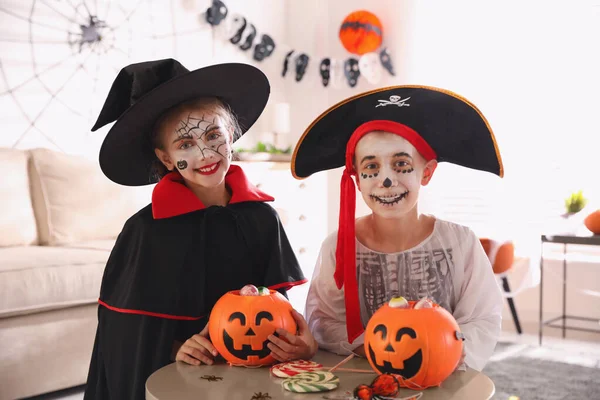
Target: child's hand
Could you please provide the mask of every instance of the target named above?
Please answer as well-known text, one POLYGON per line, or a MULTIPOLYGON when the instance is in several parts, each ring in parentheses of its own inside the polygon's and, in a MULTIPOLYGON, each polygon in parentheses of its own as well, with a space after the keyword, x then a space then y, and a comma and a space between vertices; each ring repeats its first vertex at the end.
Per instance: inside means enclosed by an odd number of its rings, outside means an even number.
POLYGON ((318 345, 310 331, 308 325, 303 316, 293 309, 292 314, 298 326, 298 335, 293 335, 283 329, 277 329, 276 332, 287 340, 283 340, 273 335, 269 335, 268 339, 272 342, 267 345, 271 351, 271 355, 277 360, 281 362, 298 359, 303 359, 307 360, 313 357, 318 349, 318 345))
POLYGON ((195 334, 182 345, 177 352, 175 360, 178 361, 182 361, 188 364, 195 365, 199 365, 202 363, 212 365, 214 361, 213 358, 219 354, 208 338, 208 325, 207 323, 203 330, 199 334, 195 334))

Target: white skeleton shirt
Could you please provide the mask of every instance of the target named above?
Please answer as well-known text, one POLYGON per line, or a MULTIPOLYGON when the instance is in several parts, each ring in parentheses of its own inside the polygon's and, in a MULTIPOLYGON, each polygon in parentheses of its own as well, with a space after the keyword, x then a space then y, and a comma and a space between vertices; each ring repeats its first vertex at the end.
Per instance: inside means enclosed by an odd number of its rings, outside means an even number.
MULTIPOLYGON (((361 318, 364 327, 377 309, 395 296, 402 296, 409 300, 417 300, 426 295, 452 313, 465 337, 465 363, 469 367, 480 371, 486 364, 493 352, 501 330, 502 297, 489 261, 477 237, 469 228, 453 223, 437 219, 432 234, 417 246, 399 253, 387 254, 374 251, 356 241, 356 259, 361 318)), ((307 299, 305 315, 311 331, 321 348, 340 354, 349 354, 356 348, 364 343, 364 332, 352 344, 348 343, 345 316, 344 289, 337 289, 334 278, 337 232, 333 232, 323 243, 313 275, 307 299)))

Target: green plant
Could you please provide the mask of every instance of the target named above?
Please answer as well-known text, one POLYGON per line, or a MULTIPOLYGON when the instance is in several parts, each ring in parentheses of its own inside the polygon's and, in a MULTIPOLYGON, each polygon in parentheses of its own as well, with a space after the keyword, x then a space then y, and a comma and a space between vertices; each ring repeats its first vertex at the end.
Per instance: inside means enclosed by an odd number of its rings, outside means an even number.
POLYGON ((587 199, 583 195, 582 190, 571 194, 565 201, 565 206, 568 213, 576 213, 580 211, 584 208, 587 203, 587 199))
POLYGON ((291 146, 287 148, 283 149, 278 148, 271 144, 265 143, 259 141, 253 148, 247 149, 241 148, 235 149, 239 153, 247 152, 250 153, 260 153, 281 154, 291 154, 292 149, 291 146))

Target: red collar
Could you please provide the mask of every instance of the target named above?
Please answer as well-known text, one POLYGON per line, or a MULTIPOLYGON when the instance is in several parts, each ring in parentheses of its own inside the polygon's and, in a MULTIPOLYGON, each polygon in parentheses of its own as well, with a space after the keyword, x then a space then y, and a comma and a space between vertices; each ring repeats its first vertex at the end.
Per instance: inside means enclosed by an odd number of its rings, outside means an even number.
MULTIPOLYGON (((163 177, 153 190, 152 199, 152 209, 154 219, 159 219, 168 218, 204 209, 205 207, 195 194, 184 184, 182 176, 177 172, 171 172, 163 177)), ((273 201, 274 198, 266 194, 258 189, 248 181, 242 169, 236 165, 231 165, 226 175, 225 180, 226 185, 230 188, 232 195, 229 204, 252 201, 273 201)))

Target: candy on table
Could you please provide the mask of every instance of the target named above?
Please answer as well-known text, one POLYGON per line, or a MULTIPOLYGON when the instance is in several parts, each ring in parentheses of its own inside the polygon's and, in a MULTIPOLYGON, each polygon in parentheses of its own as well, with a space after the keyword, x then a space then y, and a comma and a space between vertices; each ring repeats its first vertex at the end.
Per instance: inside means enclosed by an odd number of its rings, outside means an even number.
POLYGON ((282 385, 284 389, 292 392, 301 393, 320 392, 329 391, 335 389, 339 386, 339 378, 331 372, 325 371, 320 371, 316 372, 303 372, 283 380, 282 385))
POLYGON ((322 364, 317 363, 313 361, 299 360, 293 360, 295 361, 286 362, 277 364, 271 367, 271 371, 272 375, 283 378, 291 377, 303 372, 312 372, 317 371, 322 369, 322 364))
POLYGON ((240 290, 240 295, 245 296, 258 296, 259 294, 259 289, 255 286, 250 284, 245 286, 240 290))
POLYGON ((422 297, 414 306, 414 309, 418 309, 433 308, 433 304, 432 300, 426 297, 422 297))
POLYGON ((409 308, 409 304, 407 300, 403 297, 393 297, 389 302, 389 306, 393 308, 409 308))
POLYGON ((258 291, 259 295, 263 296, 270 295, 270 292, 268 288, 263 286, 262 286, 258 288, 258 291))

